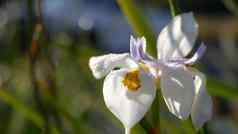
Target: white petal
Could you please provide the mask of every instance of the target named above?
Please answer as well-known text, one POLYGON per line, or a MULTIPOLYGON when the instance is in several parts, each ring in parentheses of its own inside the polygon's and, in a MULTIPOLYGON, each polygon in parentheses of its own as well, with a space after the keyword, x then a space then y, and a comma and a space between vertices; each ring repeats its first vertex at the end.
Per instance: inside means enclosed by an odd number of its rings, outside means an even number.
POLYGON ((160 69, 162 69, 161 82, 161 86, 162 94, 170 112, 177 116, 177 117, 181 119, 185 119, 189 116, 194 98, 195 92, 193 80, 193 77, 189 71, 183 66, 177 67, 175 68, 171 67, 165 66, 160 69))
POLYGON ((109 54, 100 56, 92 57, 91 57, 89 61, 89 66, 92 71, 93 74, 95 78, 99 79, 103 77, 108 74, 111 70, 117 67, 121 67, 130 68, 137 67, 137 65, 130 57, 128 53, 124 53, 122 54, 109 54))
POLYGON ((206 79, 205 75, 204 75, 200 72, 196 70, 193 70, 192 73, 193 73, 195 77, 194 84, 195 82, 196 93, 192 108, 191 117, 192 117, 192 121, 194 125, 197 130, 201 128, 205 122, 211 119, 212 115, 212 100, 211 96, 209 96, 206 90, 206 79))
POLYGON ((192 49, 195 43, 198 33, 198 25, 193 15, 193 13, 185 13, 175 17, 161 32, 159 35, 157 42, 157 46, 158 58, 161 59, 166 60, 174 58, 181 58, 187 56, 192 49))
POLYGON ((115 70, 108 74, 104 81, 103 90, 104 100, 106 105, 109 109, 123 124, 125 128, 127 133, 129 133, 131 128, 142 119, 150 107, 155 97, 156 91, 156 87, 154 82, 152 78, 146 73, 142 71, 140 71, 140 75, 141 87, 136 91, 129 91, 126 86, 122 83, 124 77, 129 70, 130 69, 122 69, 118 70, 115 70))

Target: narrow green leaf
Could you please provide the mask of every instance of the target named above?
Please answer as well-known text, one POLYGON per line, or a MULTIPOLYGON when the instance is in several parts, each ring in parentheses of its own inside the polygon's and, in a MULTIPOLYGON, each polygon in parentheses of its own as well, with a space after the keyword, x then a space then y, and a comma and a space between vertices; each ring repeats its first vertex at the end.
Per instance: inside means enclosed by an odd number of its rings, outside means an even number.
POLYGON ((154 34, 152 30, 144 18, 140 10, 136 7, 134 2, 132 1, 134 0, 117 0, 117 2, 119 5, 122 11, 125 15, 127 18, 129 23, 132 27, 136 35, 142 37, 140 36, 145 36, 147 41, 147 47, 148 51, 152 56, 156 56, 156 39, 154 34))
MULTIPOLYGON (((160 119, 161 123, 161 129, 163 130, 164 128, 165 132, 167 132, 169 134, 184 134, 182 130, 181 132, 181 129, 178 129, 176 125, 176 123, 171 123, 173 122, 169 121, 167 117, 165 117, 161 116, 161 121, 160 119)), ((162 130, 161 134, 163 132, 162 130)))
POLYGON ((155 128, 160 129, 160 125, 159 127, 160 123, 160 104, 162 96, 160 90, 157 90, 155 99, 153 103, 151 108, 152 114, 152 122, 153 128, 155 128))
POLYGON ((184 130, 186 134, 196 134, 196 132, 194 128, 193 129, 193 125, 190 117, 189 119, 182 121, 181 120, 183 130, 184 130))
POLYGON ((238 88, 236 87, 232 87, 228 85, 224 84, 224 82, 218 80, 213 78, 209 78, 207 81, 207 86, 209 93, 213 96, 217 96, 222 97, 228 99, 238 99, 238 88))
POLYGON ((171 14, 173 17, 174 17, 179 14, 181 13, 180 9, 176 0, 168 0, 170 8, 171 14))
POLYGON ((13 96, 4 90, 2 88, 0 91, 0 100, 4 102, 9 105, 17 111, 22 112, 25 117, 30 120, 36 125, 40 128, 44 128, 43 127, 44 122, 41 116, 34 110, 27 106, 20 100, 13 96))
POLYGON ((142 128, 140 124, 137 124, 136 126, 132 128, 131 134, 148 134, 143 127, 142 128))
POLYGON ((238 15, 238 7, 237 3, 238 5, 237 1, 233 0, 223 0, 224 5, 226 6, 228 10, 229 10, 236 15, 238 15))
POLYGON ((202 128, 196 133, 201 134, 205 134, 204 128, 202 128))

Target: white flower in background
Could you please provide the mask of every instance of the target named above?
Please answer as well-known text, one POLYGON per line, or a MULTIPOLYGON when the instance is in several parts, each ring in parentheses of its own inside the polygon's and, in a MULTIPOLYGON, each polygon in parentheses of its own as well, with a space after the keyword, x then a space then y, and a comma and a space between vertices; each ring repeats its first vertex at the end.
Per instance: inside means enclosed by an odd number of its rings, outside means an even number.
POLYGON ((156 91, 155 81, 154 80, 148 69, 140 59, 150 59, 145 53, 145 44, 146 46, 145 38, 140 38, 136 40, 131 36, 130 45, 130 53, 116 54, 111 54, 95 57, 90 58, 89 65, 92 71, 94 76, 99 79, 106 76, 103 87, 103 92, 104 100, 106 105, 109 109, 123 124, 126 130, 126 134, 130 134, 130 129, 143 118, 146 113, 150 107, 155 97, 156 91), (117 68, 120 69, 113 70, 117 68))
POLYGON ((170 112, 181 119, 187 119, 191 113, 192 121, 196 129, 201 128, 204 123, 212 117, 212 100, 206 90, 206 77, 200 72, 190 66, 200 59, 207 48, 202 44, 191 58, 184 58, 190 53, 194 46, 198 33, 198 25, 196 22, 192 13, 186 13, 175 17, 162 31, 159 35, 157 45, 158 59, 154 59, 145 52, 146 42, 144 38, 142 38, 135 40, 132 36, 130 42, 130 54, 126 53, 122 54, 110 54, 91 58, 89 64, 94 76, 97 78, 101 78, 107 75, 104 81, 103 92, 105 104, 110 110, 123 124, 126 130, 126 134, 129 134, 132 127, 141 120, 150 107, 154 99, 156 91, 155 81, 160 81, 162 93, 164 99, 170 112), (117 70, 113 70, 116 68, 120 68, 117 70))
POLYGON ((169 111, 181 119, 187 119, 191 113, 192 121, 196 129, 201 128, 203 124, 211 118, 212 114, 212 99, 208 94, 206 90, 206 77, 196 69, 190 66, 200 59, 206 49, 203 43, 200 46, 192 57, 188 59, 184 58, 186 56, 190 53, 194 46, 198 33, 198 26, 192 13, 185 13, 175 17, 161 32, 158 38, 157 43, 157 48, 158 58, 154 66, 160 71, 157 77, 160 81, 161 88, 163 97, 168 107, 169 111))

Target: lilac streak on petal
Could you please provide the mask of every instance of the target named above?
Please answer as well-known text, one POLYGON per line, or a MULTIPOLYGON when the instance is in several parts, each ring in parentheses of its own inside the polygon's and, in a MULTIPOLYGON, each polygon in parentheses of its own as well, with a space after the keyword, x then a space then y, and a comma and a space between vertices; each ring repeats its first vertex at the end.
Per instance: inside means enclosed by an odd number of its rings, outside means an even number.
MULTIPOLYGON (((147 54, 145 48, 145 44, 144 43, 146 42, 140 42, 142 43, 139 47, 139 55, 142 60, 148 61, 152 61, 154 59, 149 55, 147 54)), ((142 40, 141 39, 141 41, 142 41, 142 40)))
POLYGON ((194 57, 192 57, 184 62, 184 64, 188 64, 191 65, 198 61, 200 58, 201 60, 201 58, 204 54, 206 50, 206 46, 202 43, 198 49, 193 56, 194 57))
POLYGON ((139 60, 139 56, 137 52, 137 41, 132 35, 130 38, 130 53, 131 57, 132 57, 137 60, 139 60))
POLYGON ((204 54, 206 50, 206 46, 202 43, 201 45, 192 57, 188 59, 184 58, 179 59, 171 60, 168 61, 168 64, 175 65, 183 64, 192 65, 200 59, 201 59, 201 58, 204 54))
MULTIPOLYGON (((137 38, 135 46, 136 46, 137 57, 138 59, 137 58, 138 61, 142 59, 140 52, 140 48, 144 48, 143 47, 144 43, 143 38, 144 37, 140 38, 137 38)), ((142 50, 143 50, 144 49, 142 49, 142 50)))
POLYGON ((146 41, 144 37, 135 39, 132 35, 131 37, 130 42, 130 53, 131 55, 135 60, 144 62, 148 61, 152 61, 154 59, 146 53, 146 41))

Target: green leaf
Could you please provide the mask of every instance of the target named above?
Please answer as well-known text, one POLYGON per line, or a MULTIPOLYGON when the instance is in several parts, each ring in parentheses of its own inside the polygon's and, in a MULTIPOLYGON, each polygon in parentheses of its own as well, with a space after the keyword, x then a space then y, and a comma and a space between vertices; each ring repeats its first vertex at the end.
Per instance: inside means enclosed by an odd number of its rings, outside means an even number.
POLYGON ((189 118, 183 121, 181 121, 183 130, 184 130, 186 134, 196 134, 196 132, 193 126, 191 118, 189 118))
POLYGON ((225 83, 214 78, 208 78, 207 82, 207 86, 209 93, 213 96, 217 96, 222 97, 228 99, 238 99, 238 89, 237 87, 233 87, 226 84, 225 83))
POLYGON ((229 10, 237 16, 238 14, 238 8, 237 1, 233 0, 223 0, 223 2, 227 9, 229 10))
POLYGON ((137 124, 136 126, 132 128, 131 133, 132 134, 148 134, 143 127, 142 128, 140 124, 137 124))
POLYGON ((181 13, 180 8, 179 10, 178 4, 176 0, 168 0, 170 8, 171 14, 173 17, 174 17, 179 14, 181 13))
POLYGON ((117 2, 119 5, 122 11, 125 15, 127 18, 129 23, 132 27, 136 35, 142 37, 140 36, 145 36, 147 41, 147 47, 148 51, 152 56, 156 56, 156 39, 154 34, 152 30, 144 18, 141 12, 135 5, 135 3, 133 3, 133 0, 117 0, 117 2))
POLYGON ((156 93, 156 96, 151 108, 152 120, 152 124, 153 128, 155 128, 160 129, 160 125, 159 127, 160 123, 160 103, 162 100, 162 95, 159 89, 158 89, 156 93))
POLYGON ((17 99, 16 97, 11 95, 11 94, 7 92, 3 89, 1 89, 0 92, 0 100, 4 102, 9 105, 17 111, 21 112, 26 118, 30 120, 36 125, 40 128, 43 128, 44 123, 43 119, 36 111, 32 109, 28 106, 24 104, 21 100, 17 99))

